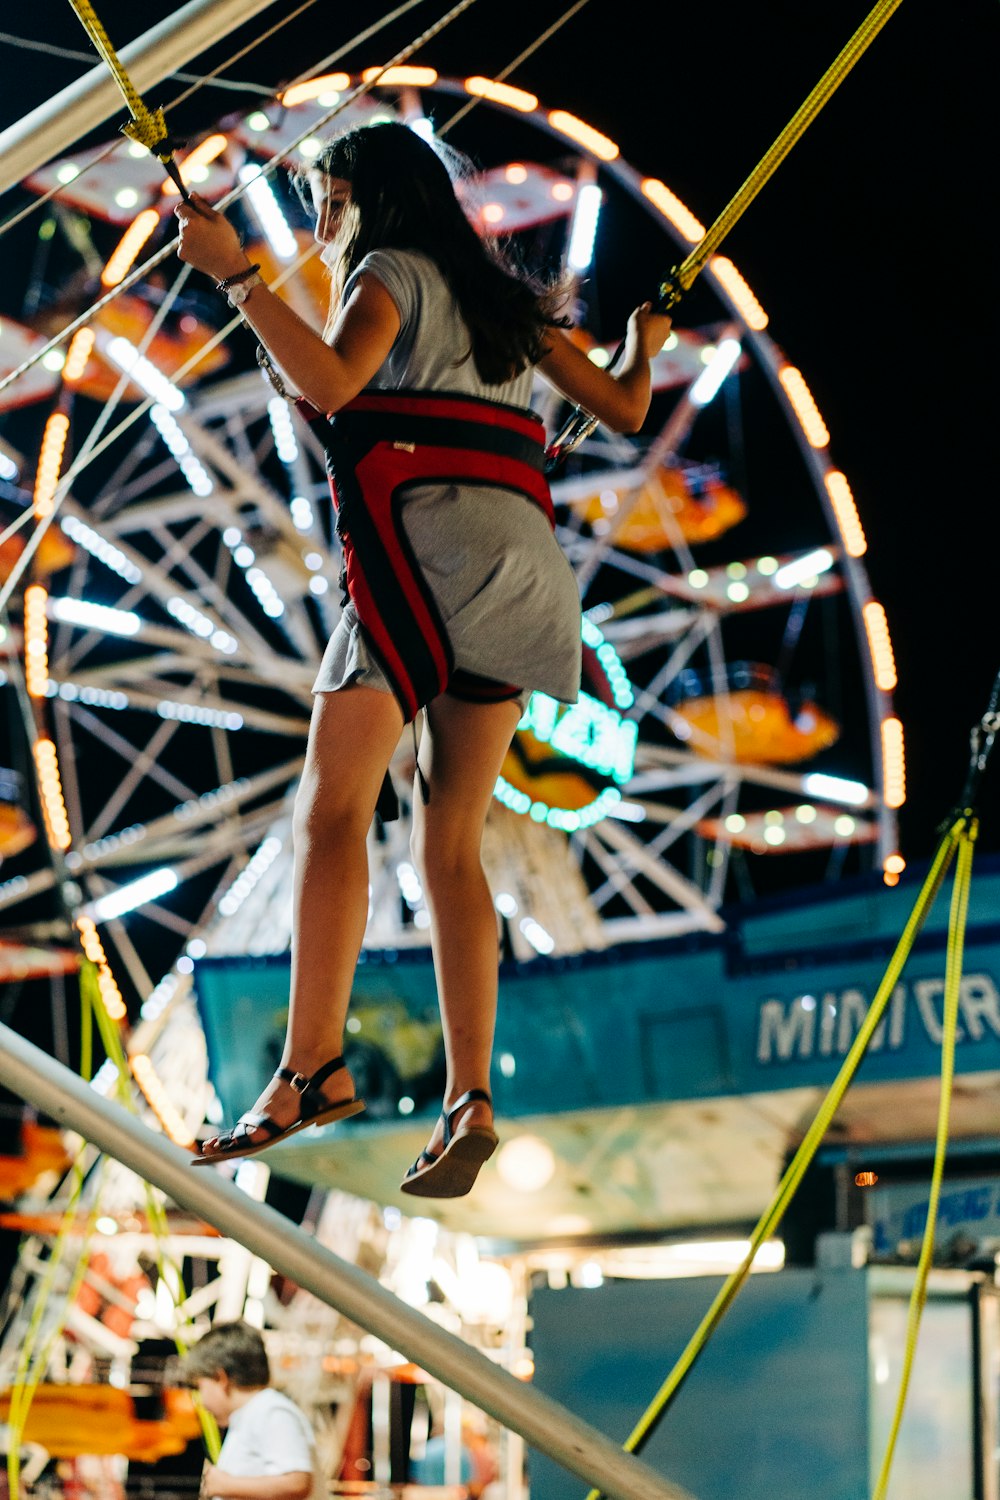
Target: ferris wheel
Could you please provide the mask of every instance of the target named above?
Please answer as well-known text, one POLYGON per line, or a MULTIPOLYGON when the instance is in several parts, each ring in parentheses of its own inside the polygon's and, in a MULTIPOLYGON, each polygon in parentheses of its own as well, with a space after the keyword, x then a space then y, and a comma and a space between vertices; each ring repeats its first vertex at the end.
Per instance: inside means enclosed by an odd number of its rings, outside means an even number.
MULTIPOLYGON (((654 405, 638 438, 593 432, 552 476, 559 537, 579 582, 583 612, 584 692, 571 708, 534 695, 503 768, 483 847, 507 944, 516 957, 723 928, 726 902, 822 870, 900 870, 894 813, 903 800, 901 729, 891 706, 895 675, 886 617, 866 581, 864 527, 805 378, 768 334, 768 316, 732 261, 714 256, 654 364, 654 405)), ((9 443, 11 473, 34 486, 36 516, 69 456, 89 442, 106 396, 125 381, 127 424, 78 475, 18 597, 22 625, 10 671, 22 674, 35 716, 34 762, 46 837, 10 856, 0 881, 5 925, 51 889, 99 928, 113 966, 144 1000, 167 975, 207 951, 279 951, 289 939, 290 800, 301 768, 315 669, 338 615, 340 563, 321 449, 291 408, 261 376, 250 335, 240 327, 192 366, 191 357, 223 324, 218 298, 165 264, 105 307, 47 375, 36 375, 15 416, 40 442, 9 443)), ((514 237, 528 262, 576 276, 580 339, 596 362, 611 361, 627 313, 705 231, 668 186, 625 163, 614 143, 584 122, 509 86, 400 67, 347 107, 336 126, 389 116, 441 133, 482 167, 466 206, 483 232, 514 237), (624 287, 620 246, 632 247, 624 287)), ((308 132, 359 79, 334 74, 297 86, 275 104, 228 120, 180 164, 209 201, 243 183, 234 213, 267 280, 298 264, 280 293, 319 328, 327 292, 309 228, 282 172, 261 171, 275 156, 306 163, 319 147, 308 132)), ((171 200, 154 160, 123 145, 53 162, 26 184, 83 214, 104 290, 172 232, 171 200)), ((429 921, 407 847, 412 748, 404 736, 393 767, 402 817, 372 829, 370 946, 425 944, 429 921)), ((7 368, 52 329, 4 323, 7 368)), ((78 314, 98 291, 93 270, 68 287, 59 314, 78 314)), ((539 382, 534 401, 552 432, 566 408, 539 382)))

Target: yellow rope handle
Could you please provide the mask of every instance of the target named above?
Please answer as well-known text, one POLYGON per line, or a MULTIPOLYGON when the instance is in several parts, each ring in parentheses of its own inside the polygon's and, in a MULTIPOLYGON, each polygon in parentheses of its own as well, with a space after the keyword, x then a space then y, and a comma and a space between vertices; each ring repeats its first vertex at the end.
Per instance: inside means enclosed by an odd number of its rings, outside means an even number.
POLYGON ((121 93, 133 120, 122 127, 123 133, 145 147, 159 159, 186 199, 190 197, 174 160, 163 109, 149 110, 138 93, 89 0, 68 0, 99 55, 110 71, 121 93))
POLYGON ((927 1214, 916 1277, 909 1304, 905 1349, 898 1396, 879 1474, 872 1500, 884 1500, 905 1405, 926 1297, 928 1276, 933 1256, 940 1191, 947 1150, 965 933, 974 846, 978 831, 978 822, 974 817, 959 849, 949 923, 944 994, 941 1081, 935 1152, 927 1214))
POLYGON ((878 0, 877 4, 841 51, 757 166, 726 206, 698 244, 671 274, 660 294, 667 295, 673 290, 675 303, 683 291, 687 291, 724 238, 808 127, 900 4, 902 0, 878 0))
MULTIPOLYGON (((963 811, 944 833, 920 892, 861 1027, 826 1098, 785 1173, 774 1198, 756 1226, 743 1262, 727 1279, 675 1365, 622 1447, 629 1452, 638 1452, 653 1431, 748 1276, 757 1251, 778 1226, 822 1140, 856 1072, 891 997, 916 938, 936 898, 959 843, 964 839, 969 815, 963 811)), ((586 1500, 601 1500, 601 1490, 591 1489, 586 1500)))

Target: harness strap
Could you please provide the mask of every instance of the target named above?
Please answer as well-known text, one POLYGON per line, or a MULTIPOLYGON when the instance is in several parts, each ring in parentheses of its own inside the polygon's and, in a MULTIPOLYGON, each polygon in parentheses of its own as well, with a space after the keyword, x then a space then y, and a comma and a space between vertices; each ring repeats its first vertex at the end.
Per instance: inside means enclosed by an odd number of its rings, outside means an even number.
POLYGON ((554 526, 552 502, 544 472, 544 426, 533 412, 473 397, 412 392, 365 392, 328 419, 300 400, 298 404, 324 446, 345 562, 343 580, 366 636, 409 723, 423 705, 445 690, 454 671, 454 657, 445 626, 402 524, 402 511, 413 485, 469 483, 517 494, 540 507, 554 526))

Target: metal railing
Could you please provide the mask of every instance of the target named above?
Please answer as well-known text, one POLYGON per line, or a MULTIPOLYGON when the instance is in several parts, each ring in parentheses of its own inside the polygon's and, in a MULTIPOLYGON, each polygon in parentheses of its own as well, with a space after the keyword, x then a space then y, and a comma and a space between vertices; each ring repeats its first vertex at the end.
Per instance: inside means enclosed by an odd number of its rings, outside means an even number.
POLYGON ((371 1277, 318 1243, 301 1228, 268 1206, 252 1200, 219 1172, 192 1171, 190 1156, 6 1026, 0 1025, 0 1082, 64 1128, 75 1131, 223 1233, 265 1260, 272 1268, 364 1328, 612 1500, 693 1500, 690 1496, 538 1390, 528 1386, 394 1296, 371 1277))

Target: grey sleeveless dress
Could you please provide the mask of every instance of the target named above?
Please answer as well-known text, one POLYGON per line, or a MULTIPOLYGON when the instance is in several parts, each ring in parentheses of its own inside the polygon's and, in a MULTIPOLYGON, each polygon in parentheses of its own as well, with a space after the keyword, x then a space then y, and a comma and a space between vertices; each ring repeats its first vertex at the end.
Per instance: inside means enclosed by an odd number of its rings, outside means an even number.
MULTIPOLYGON (((402 511, 405 530, 448 631, 456 668, 520 687, 525 698, 536 689, 564 703, 577 701, 581 671, 580 606, 575 579, 542 511, 519 495, 468 485, 414 485, 402 511)), ((448 286, 433 262, 421 253, 395 250, 371 252, 346 284, 345 299, 361 275, 375 275, 392 297, 401 318, 401 332, 368 390, 417 390, 468 395, 528 408, 534 375, 530 369, 502 386, 483 384, 470 354, 469 335, 448 286)), ((354 682, 391 692, 391 688, 368 645, 352 604, 347 603, 331 637, 313 685, 313 692, 333 692, 354 682)))

